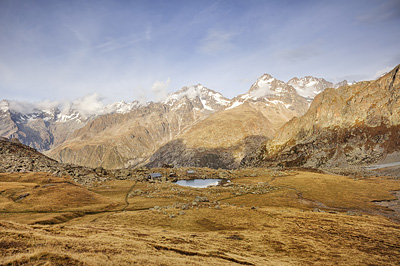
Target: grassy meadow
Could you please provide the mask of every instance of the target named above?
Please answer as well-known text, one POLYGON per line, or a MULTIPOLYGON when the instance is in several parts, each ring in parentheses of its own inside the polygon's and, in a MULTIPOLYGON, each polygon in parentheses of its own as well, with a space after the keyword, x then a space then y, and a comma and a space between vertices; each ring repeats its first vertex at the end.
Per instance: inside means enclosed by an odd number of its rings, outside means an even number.
MULTIPOLYGON (((44 173, 26 173, 0 174, 0 265, 399 265, 400 249, 400 215, 387 207, 378 205, 373 202, 396 200, 392 192, 400 189, 400 180, 381 177, 357 178, 303 171, 271 171, 264 169, 243 169, 229 172, 231 182, 225 185, 206 188, 194 188, 179 186, 170 182, 149 182, 138 179, 106 181, 87 188, 74 183, 67 177, 57 177, 44 173)), ((217 173, 209 171, 212 177, 217 173)))

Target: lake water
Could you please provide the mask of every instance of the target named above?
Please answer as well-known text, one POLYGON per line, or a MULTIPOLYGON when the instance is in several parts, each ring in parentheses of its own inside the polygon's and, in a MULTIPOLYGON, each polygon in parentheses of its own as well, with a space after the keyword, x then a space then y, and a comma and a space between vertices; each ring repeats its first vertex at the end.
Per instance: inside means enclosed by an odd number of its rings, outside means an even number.
MULTIPOLYGON (((194 179, 190 180, 181 180, 174 182, 177 184, 182 186, 186 186, 200 188, 205 188, 209 186, 216 185, 218 185, 220 181, 224 180, 222 179, 194 179)), ((228 179, 227 182, 230 182, 228 179)))

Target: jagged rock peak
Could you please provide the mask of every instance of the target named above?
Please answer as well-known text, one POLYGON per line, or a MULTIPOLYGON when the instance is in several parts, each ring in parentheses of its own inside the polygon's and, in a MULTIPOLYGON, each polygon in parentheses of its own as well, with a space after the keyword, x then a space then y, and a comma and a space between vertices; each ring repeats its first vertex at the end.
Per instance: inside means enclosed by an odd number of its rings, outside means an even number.
POLYGON ((327 81, 326 80, 322 78, 318 78, 311 76, 306 76, 302 78, 300 78, 300 79, 296 77, 289 80, 287 84, 292 86, 297 90, 298 94, 308 99, 313 99, 316 95, 320 93, 327 88, 334 88, 335 86, 336 85, 331 82, 327 81))
POLYGON ((191 100, 199 99, 202 104, 204 109, 214 111, 215 106, 227 106, 230 104, 230 100, 226 98, 220 93, 219 93, 207 88, 200 84, 196 84, 198 85, 186 86, 176 92, 169 94, 167 98, 164 103, 171 106, 185 97, 191 100))
POLYGON ((242 99, 251 99, 249 98, 255 99, 262 98, 271 95, 278 95, 286 91, 287 91, 286 85, 284 82, 277 79, 268 74, 264 74, 253 84, 247 93, 241 96, 242 99))
POLYGON ((130 103, 126 103, 125 101, 121 101, 110 104, 104 107, 104 113, 127 113, 131 111, 133 109, 141 106, 141 104, 136 100, 130 103))
POLYGON ((343 86, 336 89, 330 87, 316 97, 305 115, 291 120, 281 127, 279 132, 256 153, 243 161, 244 165, 252 160, 267 165, 275 165, 315 167, 345 167, 355 165, 364 165, 387 160, 396 162, 400 162, 400 78, 399 65, 390 72, 374 81, 359 82, 350 86, 343 86))
POLYGON ((328 88, 338 88, 346 85, 350 85, 353 83, 349 83, 345 80, 342 81, 335 84, 322 78, 318 78, 311 76, 304 76, 306 77, 299 78, 295 77, 291 79, 287 82, 287 84, 293 86, 296 90, 300 96, 304 97, 310 101, 317 95, 323 91, 328 88))

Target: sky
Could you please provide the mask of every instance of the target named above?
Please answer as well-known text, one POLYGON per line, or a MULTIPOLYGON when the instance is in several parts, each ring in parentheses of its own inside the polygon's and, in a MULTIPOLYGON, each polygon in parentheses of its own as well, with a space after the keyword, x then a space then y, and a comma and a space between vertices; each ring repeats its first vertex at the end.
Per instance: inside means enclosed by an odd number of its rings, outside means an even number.
POLYGON ((291 78, 309 75, 324 78, 333 82, 371 80, 388 71, 400 63, 400 0, 394 0, 331 1, 255 0, 181 0, 134 0, 126 1, 88 0, 70 1, 52 0, 0 0, 0 99, 24 101, 48 101, 71 100, 92 95, 105 102, 126 101, 161 101, 168 94, 186 86, 200 83, 204 86, 221 93, 229 99, 247 91, 257 78, 266 73, 286 82, 291 78))

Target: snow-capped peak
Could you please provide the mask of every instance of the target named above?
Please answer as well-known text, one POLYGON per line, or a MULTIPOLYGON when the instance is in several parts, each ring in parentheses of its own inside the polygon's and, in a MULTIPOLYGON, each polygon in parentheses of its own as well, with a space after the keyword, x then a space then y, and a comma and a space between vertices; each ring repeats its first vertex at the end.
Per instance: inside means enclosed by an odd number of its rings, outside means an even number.
POLYGON ((269 74, 265 74, 259 78, 251 87, 249 91, 245 94, 241 95, 241 98, 244 100, 252 99, 255 100, 257 99, 275 95, 279 95, 285 91, 285 83, 282 81, 278 80, 270 75, 269 74))
POLYGON ((197 99, 201 101, 203 108, 210 111, 214 111, 216 107, 221 106, 225 107, 230 104, 230 101, 221 94, 205 87, 200 84, 196 84, 198 85, 187 86, 174 93, 169 94, 167 98, 163 103, 172 106, 177 102, 186 97, 190 100, 193 101, 197 99))
POLYGON ((138 101, 134 101, 130 103, 126 103, 125 101, 119 101, 121 102, 116 102, 108 105, 104 107, 103 112, 104 114, 113 113, 122 113, 122 114, 130 112, 133 109, 139 106, 140 105, 138 101))
POLYGON ((253 84, 247 93, 238 96, 232 100, 232 103, 226 110, 235 108, 239 106, 248 101, 255 102, 261 102, 268 106, 279 106, 287 109, 291 107, 293 103, 293 99, 291 98, 298 96, 296 92, 293 88, 282 81, 275 78, 268 74, 264 74, 253 84))
POLYGON ((293 78, 287 82, 287 84, 292 86, 297 90, 298 94, 306 98, 311 101, 316 95, 320 93, 327 88, 337 88, 346 85, 351 85, 345 80, 341 82, 335 84, 326 80, 322 78, 318 78, 311 76, 306 76, 300 79, 296 77, 294 78, 293 78))

